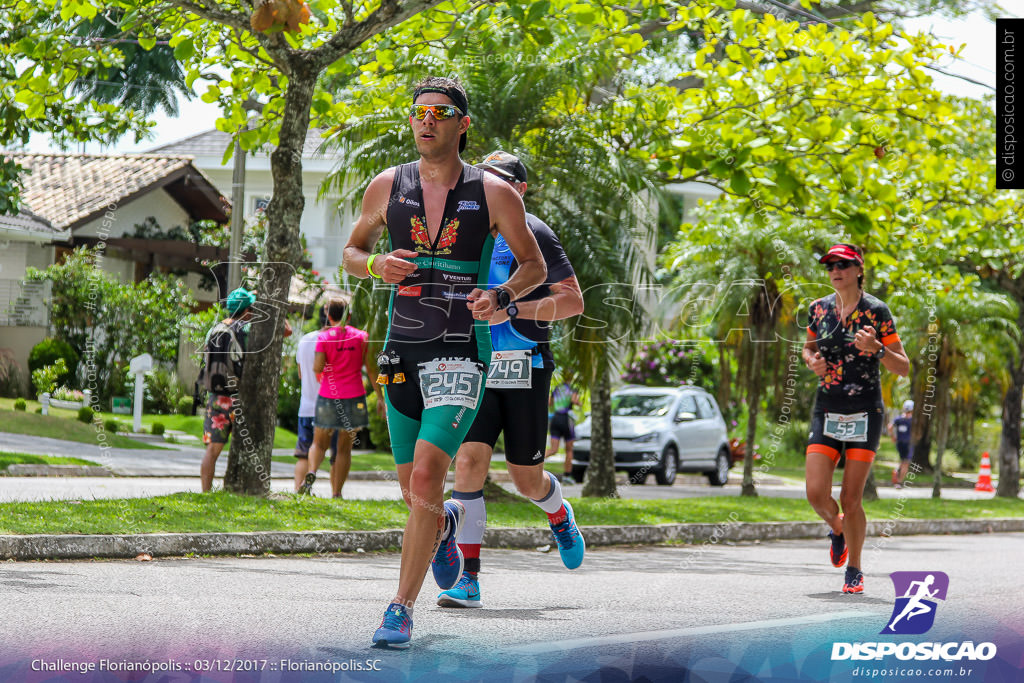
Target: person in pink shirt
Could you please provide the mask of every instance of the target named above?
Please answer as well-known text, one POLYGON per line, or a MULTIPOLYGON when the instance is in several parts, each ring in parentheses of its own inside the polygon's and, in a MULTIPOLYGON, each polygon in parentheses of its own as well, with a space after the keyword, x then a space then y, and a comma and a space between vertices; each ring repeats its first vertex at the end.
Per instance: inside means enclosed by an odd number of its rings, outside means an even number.
MULTIPOLYGON (((356 432, 368 425, 363 369, 372 382, 375 361, 371 356, 367 333, 347 324, 347 300, 335 296, 326 302, 325 309, 329 326, 320 333, 316 344, 313 368, 321 385, 314 412, 314 437, 309 452, 309 469, 299 493, 309 493, 316 478, 316 473, 334 434, 338 432, 338 439, 335 462, 331 469, 331 481, 334 497, 341 497, 341 491, 351 466, 351 452, 356 432)), ((385 404, 380 387, 373 383, 380 408, 385 404)))

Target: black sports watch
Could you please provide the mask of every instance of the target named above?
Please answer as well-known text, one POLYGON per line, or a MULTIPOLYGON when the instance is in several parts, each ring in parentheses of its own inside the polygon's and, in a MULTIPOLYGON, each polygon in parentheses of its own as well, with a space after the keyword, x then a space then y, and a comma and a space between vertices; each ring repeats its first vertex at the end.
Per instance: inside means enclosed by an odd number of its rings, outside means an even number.
POLYGON ((874 355, 874 359, 881 360, 885 355, 886 351, 886 347, 883 345, 874 355))
POLYGON ((502 310, 507 308, 511 302, 511 296, 508 290, 500 286, 495 288, 491 291, 495 291, 496 295, 496 310, 502 310))
POLYGON ((510 319, 515 319, 518 314, 518 307, 514 301, 510 302, 506 309, 506 313, 510 319))

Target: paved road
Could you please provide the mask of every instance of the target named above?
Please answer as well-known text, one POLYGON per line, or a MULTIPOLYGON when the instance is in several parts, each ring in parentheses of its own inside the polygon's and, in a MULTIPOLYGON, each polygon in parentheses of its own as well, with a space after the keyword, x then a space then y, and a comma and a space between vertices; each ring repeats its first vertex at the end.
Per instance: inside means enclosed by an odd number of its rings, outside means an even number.
MULTIPOLYGON (((199 492, 201 488, 198 476, 169 477, 0 477, 0 502, 52 500, 78 500, 145 497, 185 492, 199 492)), ((656 499, 722 496, 739 496, 740 488, 738 481, 723 487, 678 484, 673 487, 620 485, 618 489, 620 497, 627 499, 656 499)), ((372 481, 349 480, 342 491, 347 499, 365 499, 396 500, 401 497, 397 484, 393 481, 372 481)), ((802 485, 766 485, 758 487, 762 496, 802 499, 805 495, 802 485)), ((946 500, 962 500, 992 499, 994 494, 977 493, 969 489, 947 489, 942 493, 946 500)), ((271 490, 277 492, 293 492, 294 485, 290 470, 285 476, 271 479, 271 490)), ((331 496, 327 477, 325 472, 314 485, 314 494, 321 497, 331 496)), ((902 491, 909 498, 927 498, 931 496, 931 488, 919 487, 902 491)), ((563 487, 569 497, 580 496, 582 486, 576 485, 563 487)), ((894 499, 902 492, 890 489, 880 489, 880 497, 894 499)), ((503 485, 513 492, 515 487, 508 483, 503 485)), ((840 488, 836 487, 834 495, 838 498, 840 488)))
MULTIPOLYGON (((121 476, 161 476, 165 477, 196 476, 204 450, 192 445, 161 443, 160 448, 144 449, 103 448, 96 444, 85 444, 50 438, 0 432, 0 451, 40 455, 75 457, 90 460, 108 468, 121 476)), ((272 476, 291 477, 293 470, 292 464, 272 463, 272 476)), ((227 454, 223 453, 217 462, 217 476, 222 476, 227 464, 227 454)), ((292 449, 275 449, 274 455, 292 455, 292 449)))
MULTIPOLYGON (((91 444, 79 444, 57 439, 27 436, 0 432, 0 451, 85 458, 106 466, 123 478, 28 478, 0 477, 0 501, 139 497, 200 490, 198 473, 203 451, 193 446, 167 444, 167 450, 101 448, 91 444)), ((726 487, 712 487, 702 477, 681 475, 674 486, 620 484, 619 493, 622 498, 649 499, 734 496, 739 494, 740 473, 734 470, 726 487)), ((345 490, 346 497, 354 499, 393 499, 399 497, 393 481, 349 481, 345 490)), ((805 496, 803 483, 768 477, 758 484, 760 495, 799 499, 805 496)), ((272 462, 273 491, 292 491, 294 467, 291 463, 272 462)), ((887 486, 878 488, 882 498, 926 498, 931 496, 930 481, 900 491, 887 486)), ((974 492, 971 488, 946 488, 942 491, 945 498, 955 500, 980 500, 993 498, 995 494, 974 492)), ((323 496, 330 495, 326 477, 322 476, 316 485, 315 494, 323 496)), ((217 463, 218 486, 226 468, 227 454, 222 454, 217 463)), ((578 496, 582 486, 566 486, 567 495, 578 496)), ((276 449, 274 455, 291 455, 291 449, 276 449)), ((358 450, 354 456, 354 467, 359 468, 358 450)))
MULTIPOLYGON (((681 680, 688 668, 691 681, 768 680, 851 680, 850 669, 863 662, 829 662, 832 642, 890 640, 878 635, 893 610, 894 589, 886 574, 902 570, 942 571, 950 576, 948 599, 938 605, 935 626, 927 636, 896 636, 897 640, 996 642, 1000 649, 996 660, 972 664, 981 674, 1024 661, 1024 595, 1019 588, 1019 568, 1024 558, 1024 534, 893 538, 867 565, 867 592, 859 597, 840 594, 841 572, 828 566, 821 541, 590 550, 582 568, 569 575, 555 555, 524 551, 485 551, 482 585, 485 610, 445 610, 434 606, 430 578, 415 613, 414 649, 403 652, 369 649, 369 638, 397 584, 399 557, 394 554, 289 558, 181 559, 141 563, 129 561, 0 564, 4 617, 0 622, 0 679, 20 679, 32 658, 96 663, 102 657, 184 663, 221 658, 266 659, 279 668, 279 661, 338 662, 376 660, 381 672, 362 677, 366 680, 482 680, 581 679, 603 666, 606 680, 681 680)), ((259 680, 300 680, 268 669, 259 680)), ((997 680, 987 675, 954 678, 958 681, 997 680)), ((256 680, 222 674, 209 680, 256 680)), ((1022 680, 1017 668, 999 680, 1022 680)))

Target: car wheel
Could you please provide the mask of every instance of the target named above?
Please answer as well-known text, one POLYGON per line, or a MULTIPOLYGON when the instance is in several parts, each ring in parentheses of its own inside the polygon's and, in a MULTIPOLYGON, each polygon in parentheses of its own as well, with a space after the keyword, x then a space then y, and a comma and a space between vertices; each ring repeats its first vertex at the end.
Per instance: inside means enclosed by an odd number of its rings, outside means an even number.
POLYGON ((675 482, 678 468, 678 455, 676 447, 672 445, 668 445, 664 450, 659 468, 655 472, 655 477, 658 484, 670 486, 675 482))
POLYGON ((707 474, 710 484, 714 486, 723 486, 727 483, 730 466, 730 458, 727 449, 723 448, 718 453, 715 460, 715 470, 707 474))
POLYGON ((572 477, 578 484, 582 484, 586 475, 587 467, 583 466, 575 466, 575 464, 572 468, 572 477))
POLYGON ((628 473, 629 483, 633 485, 645 485, 649 471, 646 467, 642 467, 639 469, 631 471, 628 473))

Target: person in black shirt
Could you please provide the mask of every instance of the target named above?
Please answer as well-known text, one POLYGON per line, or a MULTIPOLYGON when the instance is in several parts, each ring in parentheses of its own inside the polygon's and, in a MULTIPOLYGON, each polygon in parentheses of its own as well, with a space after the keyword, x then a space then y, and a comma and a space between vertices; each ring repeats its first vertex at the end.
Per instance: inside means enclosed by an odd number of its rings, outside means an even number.
POLYGON ((830 559, 834 567, 841 567, 848 560, 843 593, 863 593, 861 554, 866 532, 866 519, 862 504, 863 489, 873 462, 883 423, 883 405, 881 393, 879 363, 900 376, 908 375, 909 363, 888 308, 883 302, 863 291, 863 254, 857 246, 836 243, 820 260, 826 267, 834 293, 811 303, 803 359, 819 379, 806 454, 806 487, 808 502, 830 527, 830 559), (837 462, 845 451, 846 461, 839 503, 831 496, 832 480, 837 462))
POLYGON ((895 418, 889 426, 889 431, 896 444, 900 459, 899 467, 893 473, 893 483, 897 488, 901 488, 906 477, 913 451, 911 435, 912 421, 912 414, 915 403, 911 400, 906 400, 903 406, 903 412, 901 416, 895 418))
MULTIPOLYGON (((527 212, 527 224, 539 244, 548 272, 548 281, 490 318, 492 360, 482 406, 457 454, 452 498, 462 501, 467 515, 457 542, 465 558, 464 572, 457 585, 438 594, 438 605, 450 607, 480 607, 480 549, 486 523, 486 511, 483 491, 497 437, 503 433, 507 468, 518 490, 546 513, 563 561, 570 570, 581 566, 586 544, 577 526, 571 504, 564 500, 560 482, 543 468, 547 422, 547 398, 554 362, 548 343, 550 322, 581 314, 584 303, 578 280, 557 236, 541 219, 527 212)), ((478 166, 510 183, 522 197, 527 189, 527 169, 517 156, 498 150, 487 156, 478 166)), ((510 249, 499 235, 491 257, 489 285, 504 282, 519 267, 510 249)))

